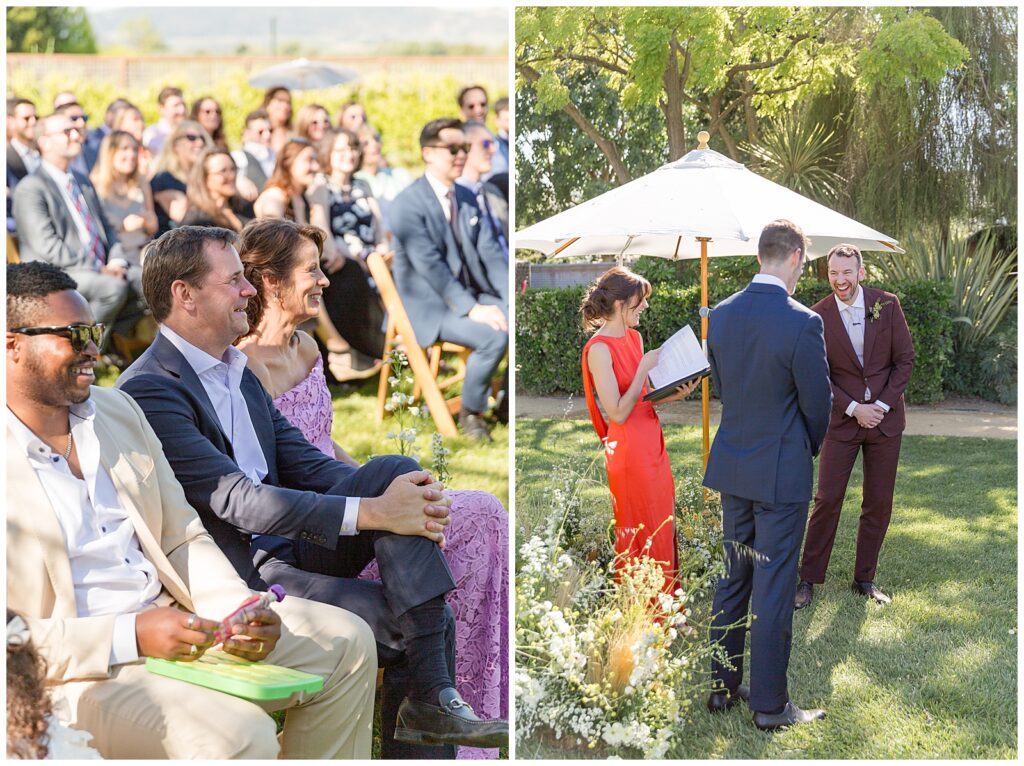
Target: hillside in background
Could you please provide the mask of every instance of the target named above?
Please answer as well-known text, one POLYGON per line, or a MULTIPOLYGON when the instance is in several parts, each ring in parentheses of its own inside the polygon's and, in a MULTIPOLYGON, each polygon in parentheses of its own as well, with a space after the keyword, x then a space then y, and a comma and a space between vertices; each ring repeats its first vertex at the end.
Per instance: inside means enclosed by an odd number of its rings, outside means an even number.
POLYGON ((236 7, 192 8, 120 8, 88 9, 88 14, 100 52, 131 49, 137 52, 160 52, 174 54, 201 53, 219 55, 235 53, 291 55, 328 55, 382 53, 502 53, 508 50, 508 12, 500 8, 385 8, 381 7, 347 8, 250 8, 236 7))

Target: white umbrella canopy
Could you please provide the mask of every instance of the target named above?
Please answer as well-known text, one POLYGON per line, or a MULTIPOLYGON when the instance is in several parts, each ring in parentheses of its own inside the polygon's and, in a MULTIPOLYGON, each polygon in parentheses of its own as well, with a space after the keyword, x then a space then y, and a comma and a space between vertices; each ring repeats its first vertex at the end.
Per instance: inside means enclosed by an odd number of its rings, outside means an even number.
POLYGON ((248 82, 253 86, 265 88, 280 86, 293 90, 309 90, 325 88, 352 81, 358 78, 358 74, 355 70, 326 63, 301 58, 282 64, 276 65, 250 76, 248 82))
POLYGON ((834 244, 849 243, 863 250, 903 251, 896 240, 767 179, 713 150, 701 147, 651 173, 522 230, 516 233, 516 247, 536 250, 559 257, 611 254, 626 256, 642 255, 689 259, 702 257, 698 237, 711 239, 707 257, 756 255, 759 233, 769 221, 784 218, 795 222, 812 241, 807 255, 811 259, 825 255, 834 244))

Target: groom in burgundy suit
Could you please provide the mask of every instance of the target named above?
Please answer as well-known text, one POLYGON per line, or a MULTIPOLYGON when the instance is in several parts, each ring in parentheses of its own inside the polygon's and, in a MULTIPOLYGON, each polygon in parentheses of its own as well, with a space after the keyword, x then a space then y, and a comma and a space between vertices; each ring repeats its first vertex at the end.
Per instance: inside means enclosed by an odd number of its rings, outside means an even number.
POLYGON ((858 453, 863 450, 863 500, 858 530, 853 590, 884 605, 892 600, 874 584, 878 556, 891 516, 897 465, 906 418, 903 394, 912 373, 914 354, 911 336, 898 299, 894 294, 859 285, 865 274, 860 250, 848 244, 833 246, 828 255, 828 278, 834 293, 811 307, 822 317, 833 396, 831 421, 819 456, 819 480, 805 542, 795 608, 807 607, 813 596, 813 584, 823 584, 849 479, 858 453))

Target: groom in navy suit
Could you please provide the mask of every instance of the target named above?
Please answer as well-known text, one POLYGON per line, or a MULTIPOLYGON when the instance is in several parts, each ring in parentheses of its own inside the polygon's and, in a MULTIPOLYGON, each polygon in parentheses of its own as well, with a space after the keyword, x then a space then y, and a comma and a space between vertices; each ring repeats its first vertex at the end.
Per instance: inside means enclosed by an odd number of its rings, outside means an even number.
POLYGON ((832 398, 821 317, 791 298, 804 263, 807 243, 802 231, 789 221, 777 220, 764 227, 757 246, 760 271, 747 288, 716 305, 709 320, 708 349, 712 378, 722 400, 722 419, 709 455, 704 484, 721 492, 727 573, 719 582, 714 600, 711 638, 720 643, 730 663, 712 661, 714 689, 707 703, 713 713, 730 708, 739 698, 748 700, 757 728, 772 730, 825 717, 824 710, 802 710, 789 701, 787 681, 798 558, 811 496, 813 458, 818 452, 828 427, 832 398), (729 627, 747 621, 748 611, 753 619, 750 629, 750 686, 741 686, 746 627, 729 627))
POLYGON ((481 415, 486 408, 492 378, 508 345, 508 261, 470 190, 455 183, 463 171, 470 146, 465 137, 462 122, 453 118, 442 118, 430 122, 421 130, 420 145, 426 167, 424 175, 395 198, 389 213, 395 238, 394 279, 420 345, 426 347, 439 340, 454 342, 472 349, 467 363, 458 425, 475 441, 492 440, 481 415))

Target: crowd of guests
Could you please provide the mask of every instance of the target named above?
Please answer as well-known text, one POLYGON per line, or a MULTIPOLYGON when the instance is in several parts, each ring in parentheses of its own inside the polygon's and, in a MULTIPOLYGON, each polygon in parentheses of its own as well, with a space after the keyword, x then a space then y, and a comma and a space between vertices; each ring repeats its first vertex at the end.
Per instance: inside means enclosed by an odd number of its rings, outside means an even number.
MULTIPOLYGON (((99 126, 88 127, 89 118, 71 91, 58 94, 51 114, 41 118, 33 101, 16 97, 8 99, 7 189, 9 250, 13 245, 21 260, 41 260, 59 265, 73 276, 99 322, 111 329, 101 348, 108 360, 123 368, 125 362, 109 342, 110 334, 128 335, 147 311, 139 280, 145 244, 180 225, 218 226, 237 232, 256 218, 281 218, 315 226, 325 233, 323 264, 331 283, 324 295, 325 308, 313 322, 329 383, 359 380, 380 372, 387 317, 364 258, 377 251, 389 262, 402 246, 393 223, 395 200, 413 184, 414 174, 387 161, 380 134, 359 102, 346 102, 337 109, 333 123, 327 106, 307 103, 293 115, 292 95, 286 87, 268 88, 260 106, 247 114, 238 140, 225 136, 223 108, 213 96, 201 95, 188 106, 180 88, 166 87, 158 93, 159 119, 147 127, 140 110, 122 97, 110 103, 99 126)), ((486 89, 472 84, 456 94, 465 155, 453 148, 454 182, 472 192, 465 200, 500 252, 506 272, 508 259, 508 99, 500 99, 494 107, 496 135, 485 124, 489 107, 486 89)), ((470 408, 459 418, 466 434, 484 441, 490 435, 480 418, 490 399, 469 395, 470 408)), ((473 291, 501 292, 497 271, 477 281, 456 262, 466 256, 457 251, 448 268, 473 291)), ((395 273, 403 303, 422 301, 405 279, 395 273)), ((450 244, 459 252, 462 248, 457 225, 450 244)), ((450 220, 450 205, 443 203, 441 213, 450 220)), ((478 373, 479 359, 470 364, 478 373)))
MULTIPOLYGON (((380 744, 385 758, 452 758, 493 757, 508 738, 507 514, 494 496, 479 491, 444 491, 414 460, 386 455, 361 464, 332 438, 333 412, 328 382, 373 374, 381 364, 386 313, 364 260, 373 253, 386 259, 422 347, 441 339, 470 347, 458 423, 471 439, 491 440, 486 413, 508 339, 507 121, 495 136, 485 125, 487 92, 473 85, 456 97, 463 116, 431 120, 421 131, 422 177, 387 163, 378 133, 360 103, 344 103, 335 115, 315 103, 293 115, 289 90, 271 87, 232 151, 217 100, 201 95, 188 110, 180 88, 160 92, 160 120, 147 128, 138 107, 118 98, 93 130, 73 93, 61 93, 45 118, 28 99, 8 99, 8 237, 22 263, 8 264, 8 569, 9 756, 36 757, 67 752, 124 757, 369 757, 377 664, 384 668, 380 744), (284 585, 290 597, 272 609, 254 609, 222 651, 319 674, 326 682, 318 695, 257 704, 145 672, 144 656, 193 662, 214 644, 215 619, 273 582, 284 585), (129 333, 142 316, 157 324, 156 340, 120 374, 116 391, 93 386, 112 332, 129 333), (289 708, 281 737, 266 711, 289 708), (35 677, 11 686, 12 666, 35 677)), ((496 416, 507 418, 507 398, 497 395, 496 416)))

